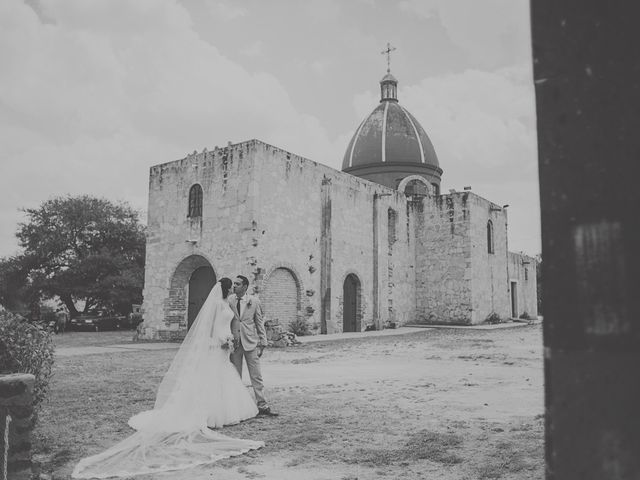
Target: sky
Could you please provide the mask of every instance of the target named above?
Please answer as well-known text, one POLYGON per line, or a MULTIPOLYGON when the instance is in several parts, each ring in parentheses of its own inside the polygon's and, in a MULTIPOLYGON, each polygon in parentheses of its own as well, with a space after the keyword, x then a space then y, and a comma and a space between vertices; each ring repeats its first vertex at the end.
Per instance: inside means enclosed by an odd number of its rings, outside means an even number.
POLYGON ((2 0, 0 8, 0 258, 20 252, 15 235, 18 223, 26 219, 20 209, 38 207, 44 200, 61 195, 89 194, 128 202, 146 218, 149 167, 204 150, 255 138, 339 170, 347 144, 361 121, 377 106, 380 98, 379 81, 387 71, 386 55, 381 54, 389 41, 396 49, 391 56, 391 71, 398 80, 398 99, 420 122, 433 143, 443 171, 441 192, 471 186, 473 192, 498 204, 509 204, 509 250, 540 253, 540 224, 535 113, 528 0, 110 0, 2 0))

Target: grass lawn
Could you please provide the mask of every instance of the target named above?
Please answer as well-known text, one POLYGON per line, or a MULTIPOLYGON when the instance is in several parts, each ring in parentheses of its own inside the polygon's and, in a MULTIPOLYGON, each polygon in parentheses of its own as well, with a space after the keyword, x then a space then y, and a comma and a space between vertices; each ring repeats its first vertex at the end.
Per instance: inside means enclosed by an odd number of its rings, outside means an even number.
MULTIPOLYGON (((281 414, 274 418, 257 418, 222 430, 229 436, 262 440, 267 444, 263 449, 188 471, 136 477, 147 480, 151 478, 295 479, 299 478, 348 480, 377 478, 432 479, 535 479, 544 478, 542 352, 541 326, 537 325, 508 329, 484 330, 427 329, 416 334, 339 340, 265 351, 263 373, 272 408, 281 414)), ((52 473, 55 479, 66 479, 80 457, 95 454, 131 434, 126 420, 133 414, 152 407, 157 386, 177 349, 130 351, 79 356, 57 357, 49 400, 44 404, 34 435, 34 453, 44 472, 52 473)), ((56 336, 56 346, 63 347, 127 343, 134 332, 75 332, 56 336)))
POLYGON ((92 331, 68 331, 63 334, 54 334, 52 337, 57 348, 88 346, 104 346, 116 344, 122 344, 131 342, 136 330, 117 330, 115 331, 94 332, 92 331))

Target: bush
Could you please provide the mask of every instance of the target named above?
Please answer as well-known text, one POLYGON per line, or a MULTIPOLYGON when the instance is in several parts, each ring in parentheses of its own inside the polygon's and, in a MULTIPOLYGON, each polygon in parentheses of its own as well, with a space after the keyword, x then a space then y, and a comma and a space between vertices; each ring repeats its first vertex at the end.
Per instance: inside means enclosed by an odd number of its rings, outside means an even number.
POLYGON ((310 335, 310 329, 305 319, 301 317, 297 317, 297 318, 289 323, 289 330, 297 336, 301 336, 310 335))
POLYGON ((531 320, 533 319, 529 313, 525 311, 518 317, 521 319, 527 320, 531 320))
POLYGON ((486 325, 487 324, 496 324, 503 323, 503 322, 502 318, 496 313, 494 312, 487 316, 485 320, 486 325))
POLYGON ((35 375, 34 398, 34 406, 39 405, 46 397, 50 378, 52 374, 54 347, 50 333, 41 325, 29 323, 23 318, 8 312, 1 312, 0 317, 0 374, 21 373, 27 373, 35 375))

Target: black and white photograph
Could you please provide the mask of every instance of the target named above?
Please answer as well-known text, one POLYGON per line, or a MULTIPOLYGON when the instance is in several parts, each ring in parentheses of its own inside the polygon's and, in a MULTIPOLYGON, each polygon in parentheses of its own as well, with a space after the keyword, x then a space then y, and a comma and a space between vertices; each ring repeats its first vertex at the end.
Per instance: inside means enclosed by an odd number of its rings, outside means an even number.
POLYGON ((640 479, 640 435, 639 308, 631 299, 640 289, 638 190, 640 38, 631 6, 544 0, 5 0, 0 7, 0 480, 137 479, 483 480, 640 479))

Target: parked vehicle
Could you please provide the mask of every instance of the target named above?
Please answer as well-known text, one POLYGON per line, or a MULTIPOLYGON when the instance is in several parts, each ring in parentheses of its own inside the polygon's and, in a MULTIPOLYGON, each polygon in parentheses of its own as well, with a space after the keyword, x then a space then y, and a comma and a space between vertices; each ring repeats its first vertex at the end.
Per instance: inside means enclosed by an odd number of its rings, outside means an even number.
POLYGON ((99 315, 81 315, 75 318, 70 321, 71 329, 76 331, 87 330, 99 331, 116 330, 120 327, 120 323, 127 317, 121 316, 102 315, 98 314, 99 315))

